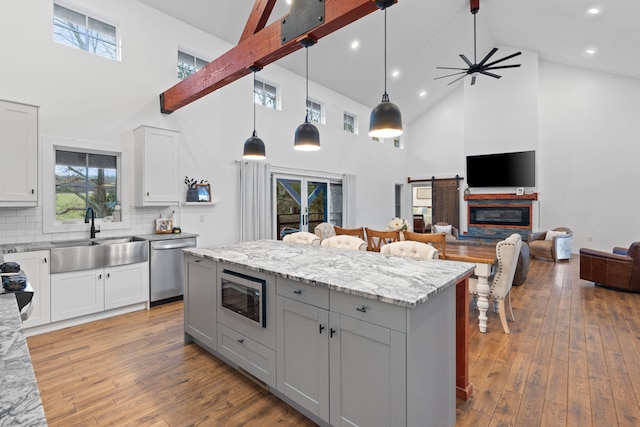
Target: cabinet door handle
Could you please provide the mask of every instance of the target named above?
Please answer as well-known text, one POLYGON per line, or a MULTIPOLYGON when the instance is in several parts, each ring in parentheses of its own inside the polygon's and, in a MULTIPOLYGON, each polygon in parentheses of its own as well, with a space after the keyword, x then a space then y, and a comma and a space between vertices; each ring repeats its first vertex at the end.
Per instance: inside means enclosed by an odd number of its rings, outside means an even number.
POLYGON ((147 192, 146 195, 149 196, 150 194, 151 193, 147 192))
POLYGON ((43 260, 45 264, 46 262, 47 264, 47 259, 45 256, 43 260))
POLYGON ((356 310, 362 312, 362 313, 366 313, 367 312, 367 308, 366 306, 362 306, 360 307, 356 307, 356 310))
POLYGON ((99 274, 98 277, 98 279, 102 279, 102 274, 99 274))
POLYGON ((110 278, 110 273, 107 273, 106 277, 109 278, 110 278))
POLYGON ((237 342, 241 344, 244 342, 244 339, 238 339, 237 342))
POLYGON ((199 260, 194 260, 195 263, 198 263, 202 261, 202 260, 197 259, 199 260))
POLYGON ((302 290, 294 290, 293 293, 299 295, 303 294, 302 293, 302 290))
POLYGON ((319 334, 322 334, 322 332, 325 328, 325 326, 321 324, 319 324, 319 334))
POLYGON ((332 338, 334 334, 338 333, 336 332, 338 331, 332 328, 330 328, 330 337, 332 338))
POLYGON ((35 192, 35 191, 33 188, 31 191, 31 194, 34 194, 35 192))

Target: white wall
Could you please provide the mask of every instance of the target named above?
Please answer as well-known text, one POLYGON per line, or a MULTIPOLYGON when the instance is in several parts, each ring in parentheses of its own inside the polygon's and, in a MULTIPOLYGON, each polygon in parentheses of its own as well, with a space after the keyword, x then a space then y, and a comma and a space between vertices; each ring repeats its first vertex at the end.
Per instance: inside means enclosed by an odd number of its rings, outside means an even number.
MULTIPOLYGON (((487 82, 481 75, 473 88, 468 85, 452 94, 410 125, 410 130, 414 138, 409 149, 408 176, 452 176, 465 173, 465 155, 506 151, 537 150, 537 185, 535 189, 539 194, 539 202, 534 203, 534 229, 541 231, 563 225, 574 230, 573 252, 584 246, 608 251, 614 246, 627 246, 640 238, 640 202, 633 189, 637 160, 640 156, 640 146, 637 142, 637 122, 640 115, 640 80, 584 70, 538 60, 536 53, 523 51, 521 68, 503 71, 501 80, 487 82)), ((492 188, 488 189, 472 189, 472 193, 512 193, 514 188, 492 188)), ((461 224, 466 224, 466 203, 461 200, 461 224)))
MULTIPOLYGON (((181 131, 180 175, 209 180, 216 205, 212 207, 176 206, 177 221, 184 231, 200 234, 199 245, 236 241, 239 236, 238 167, 235 162, 241 158, 243 143, 252 133, 252 77, 247 76, 169 115, 160 114, 158 95, 177 83, 176 60, 179 45, 213 60, 232 46, 135 1, 125 0, 76 0, 72 3, 99 18, 118 24, 122 38, 122 62, 116 62, 52 42, 52 0, 32 0, 4 4, 0 20, 0 37, 7 42, 1 44, 0 54, 7 61, 0 69, 0 99, 40 106, 40 134, 130 147, 133 142, 133 129, 143 124, 181 131)), ((382 229, 393 215, 394 183, 406 183, 406 151, 372 141, 366 134, 370 108, 310 82, 309 96, 325 103, 327 125, 319 125, 322 148, 321 152, 303 153, 292 150, 294 130, 304 119, 304 79, 272 63, 257 75, 280 86, 282 91, 282 112, 257 107, 257 132, 266 143, 268 161, 275 166, 357 175, 357 224, 382 229), (352 135, 342 131, 342 115, 344 111, 358 115, 360 135, 352 135)), ((42 203, 39 207, 30 209, 0 209, 0 243, 6 243, 88 237, 88 233, 49 234, 42 233, 42 203)), ((101 234, 152 233, 153 218, 171 213, 172 208, 131 208, 131 229, 101 234)), ((41 191, 53 191, 51 170, 41 169, 41 191)), ((310 78, 321 71, 310 47, 310 78)), ((123 185, 133 186, 130 177, 123 176, 123 185)), ((305 55, 301 49, 294 55, 305 55)))

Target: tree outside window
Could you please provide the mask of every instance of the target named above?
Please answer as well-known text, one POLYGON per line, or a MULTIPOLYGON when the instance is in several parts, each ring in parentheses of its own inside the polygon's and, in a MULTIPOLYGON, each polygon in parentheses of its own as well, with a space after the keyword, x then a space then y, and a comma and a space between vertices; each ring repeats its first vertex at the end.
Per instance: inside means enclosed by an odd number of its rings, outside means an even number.
POLYGON ((107 155, 56 150, 55 178, 56 190, 55 200, 56 206, 56 220, 60 221, 75 220, 84 220, 86 210, 89 206, 94 209, 96 217, 101 218, 112 215, 114 207, 117 203, 117 156, 107 155))
POLYGON ((117 46, 116 27, 93 18, 61 6, 54 3, 53 30, 53 40, 59 43, 78 48, 113 60, 117 60, 117 46))

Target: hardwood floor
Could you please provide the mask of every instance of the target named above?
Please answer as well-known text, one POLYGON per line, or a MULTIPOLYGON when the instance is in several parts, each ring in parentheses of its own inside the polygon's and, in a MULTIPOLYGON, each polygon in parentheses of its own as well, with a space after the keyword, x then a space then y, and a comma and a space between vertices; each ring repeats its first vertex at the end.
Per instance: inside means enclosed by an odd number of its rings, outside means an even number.
MULTIPOLYGON (((621 293, 596 287, 578 278, 578 260, 576 256, 569 262, 554 262, 532 259, 527 282, 511 291, 516 322, 510 322, 511 334, 504 334, 497 314, 489 313, 487 334, 478 333, 476 311, 471 312, 470 371, 475 390, 473 399, 457 402, 457 426, 640 426, 640 295, 621 293)), ((115 425, 158 426, 309 426, 314 425, 299 413, 240 374, 195 345, 183 343, 182 301, 142 311, 27 338, 49 426, 111 426, 115 425)))

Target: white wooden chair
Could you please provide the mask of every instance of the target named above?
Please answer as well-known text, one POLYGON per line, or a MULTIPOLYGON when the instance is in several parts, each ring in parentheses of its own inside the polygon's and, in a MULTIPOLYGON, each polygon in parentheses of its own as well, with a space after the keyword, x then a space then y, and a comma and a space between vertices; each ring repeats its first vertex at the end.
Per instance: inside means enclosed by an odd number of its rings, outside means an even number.
POLYGON ((420 242, 406 240, 404 241, 392 242, 385 245, 380 248, 381 255, 400 256, 425 259, 437 259, 439 256, 439 252, 437 248, 428 244, 420 242))

